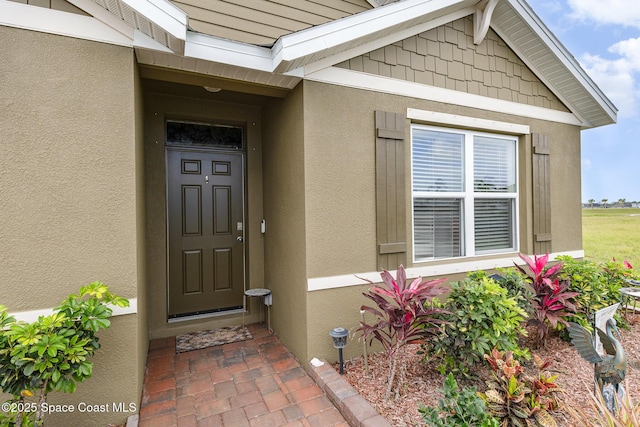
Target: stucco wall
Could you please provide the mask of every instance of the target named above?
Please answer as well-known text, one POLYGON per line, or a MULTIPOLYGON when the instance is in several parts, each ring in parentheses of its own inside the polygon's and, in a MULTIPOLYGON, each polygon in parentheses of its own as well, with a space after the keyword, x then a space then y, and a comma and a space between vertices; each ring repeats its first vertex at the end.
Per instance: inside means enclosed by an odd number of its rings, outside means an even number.
MULTIPOLYGON (((529 125, 532 133, 540 132, 551 135, 552 250, 556 252, 582 249, 580 199, 580 136, 578 127, 558 123, 530 119, 434 102, 304 81, 305 107, 305 208, 306 214, 307 278, 324 277, 376 271, 376 249, 374 157, 375 152, 374 113, 376 109, 406 114, 407 107, 451 114, 529 125)), ((354 287, 309 292, 307 297, 308 355, 335 359, 335 352, 326 336, 334 326, 355 327, 359 318, 359 307, 366 301, 360 294, 367 287, 354 287)), ((523 137, 519 140, 520 188, 520 225, 521 251, 529 253, 533 250, 531 217, 532 193, 530 137, 523 137)), ((407 144, 406 155, 407 232, 408 240, 408 266, 413 266, 411 250, 411 211, 410 150, 407 144)), ((455 263, 456 259, 429 263, 455 263)), ((410 123, 407 119, 406 135, 408 139, 410 123)))
MULTIPOLYGON (((264 237, 260 232, 260 222, 263 217, 262 182, 262 143, 260 107, 192 98, 172 96, 160 93, 147 93, 145 99, 145 144, 146 166, 146 191, 148 256, 147 266, 149 289, 148 307, 149 313, 149 333, 151 338, 158 338, 223 326, 241 324, 242 314, 223 314, 203 319, 186 320, 173 323, 167 323, 167 268, 165 142, 165 119, 170 118, 208 122, 222 120, 246 123, 247 138, 246 157, 247 178, 246 187, 246 198, 245 243, 247 266, 247 288, 264 287, 264 237)), ((258 322, 258 299, 248 299, 249 311, 245 318, 246 323, 258 322)))
MULTIPOLYGON (((322 277, 376 270, 375 217, 374 111, 378 109, 406 114, 407 108, 411 108, 528 125, 533 133, 539 132, 551 135, 552 161, 551 183, 553 222, 553 251, 581 250, 580 221, 580 143, 579 127, 463 107, 306 81, 305 86, 305 173, 307 223, 306 227, 308 277, 322 277)), ((524 166, 529 162, 526 148, 529 138, 522 137, 519 144, 521 160, 520 191, 521 206, 529 206, 531 195, 531 181, 524 166)), ((409 144, 406 151, 406 195, 411 195, 409 144)), ((407 225, 411 224, 410 197, 407 197, 407 225)), ((521 237, 525 243, 527 239, 526 223, 521 225, 521 237)), ((406 135, 409 139, 410 123, 407 119, 406 135)), ((407 234, 411 238, 410 228, 407 234)))
POLYGON ((137 343, 139 396, 142 394, 149 341, 149 330, 147 302, 148 296, 147 273, 146 217, 145 176, 144 133, 144 106, 142 89, 137 67, 134 67, 135 71, 134 81, 135 85, 135 126, 136 184, 136 202, 137 250, 138 278, 137 297, 139 302, 138 307, 137 343))
POLYGON ((305 224, 306 218, 305 200, 308 194, 305 184, 305 147, 303 143, 303 123, 305 119, 302 113, 303 91, 299 84, 285 100, 273 100, 265 110, 264 155, 264 171, 265 217, 267 221, 267 232, 265 236, 265 283, 273 291, 272 325, 278 335, 289 349, 303 361, 307 358, 306 274, 308 258, 305 224))
POLYGON ((308 277, 320 277, 376 270, 376 256, 369 248, 376 248, 375 170, 375 129, 373 125, 375 99, 387 98, 389 96, 378 96, 361 91, 334 86, 305 82, 305 158, 306 214, 307 232, 306 236, 308 277))
MULTIPOLYGON (((134 66, 134 52, 127 48, 4 27, 0 27, 0 44, 6 47, 0 67, 1 94, 0 99, 0 131, 3 154, 0 158, 0 221, 3 225, 0 243, 0 302, 14 312, 51 308, 82 285, 97 279, 108 284, 113 292, 128 298, 136 298, 141 275, 138 256, 139 206, 136 201, 136 124, 134 66)), ((114 319, 110 330, 101 333, 103 348, 97 353, 95 375, 72 396, 52 396, 51 400, 64 399, 75 402, 112 400, 138 402, 140 388, 137 315, 131 314, 114 319)), ((100 414, 89 423, 57 420, 50 425, 105 424, 124 421, 127 414, 100 414)))

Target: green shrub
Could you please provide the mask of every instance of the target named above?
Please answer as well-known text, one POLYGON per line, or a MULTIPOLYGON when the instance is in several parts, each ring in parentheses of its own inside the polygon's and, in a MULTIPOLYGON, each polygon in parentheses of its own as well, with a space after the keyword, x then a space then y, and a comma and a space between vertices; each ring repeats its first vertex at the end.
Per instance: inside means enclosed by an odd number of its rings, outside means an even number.
POLYGON ((480 280, 485 277, 492 278, 507 290, 507 296, 513 298, 517 303, 519 307, 523 309, 528 316, 534 313, 531 301, 535 298, 535 294, 523 275, 516 268, 497 268, 498 273, 490 276, 483 270, 479 270, 469 273, 467 277, 473 280, 480 280))
POLYGON ((625 281, 626 279, 639 280, 640 278, 640 274, 635 272, 632 265, 626 260, 619 262, 613 257, 612 260, 602 264, 603 274, 608 281, 615 285, 619 285, 619 287, 626 287, 631 286, 625 281))
POLYGON ((0 385, 3 392, 13 395, 12 403, 18 410, 0 414, 0 426, 21 426, 42 425, 44 416, 43 405, 49 392, 53 391, 74 392, 76 388, 76 382, 83 382, 92 375, 93 363, 89 360, 100 346, 96 334, 99 330, 110 327, 111 305, 125 307, 130 304, 126 299, 111 294, 106 286, 98 281, 81 288, 78 294, 69 296, 49 316, 41 316, 34 323, 16 322, 14 318, 8 315, 6 307, 0 305, 0 385), (38 401, 29 401, 30 396, 38 401))
POLYGON ((476 393, 476 389, 466 387, 460 390, 451 372, 445 379, 443 386, 439 391, 444 395, 444 399, 440 399, 437 408, 420 406, 419 411, 428 427, 499 427, 499 423, 497 419, 490 415, 486 409, 484 400, 476 393))
POLYGON ((501 279, 497 282, 507 290, 507 295, 515 300, 520 308, 524 310, 527 316, 533 315, 534 310, 532 305, 532 301, 535 296, 535 294, 532 289, 520 272, 513 268, 509 268, 507 269, 498 269, 501 279))
MULTIPOLYGON (((633 278, 632 270, 623 264, 614 261, 602 264, 587 260, 576 260, 569 256, 562 256, 558 258, 564 265, 559 277, 569 283, 569 290, 579 293, 574 299, 579 312, 572 316, 570 320, 586 327, 592 327, 592 317, 595 311, 620 302, 620 294, 619 289, 628 285, 624 279, 633 278)), ((624 328, 628 327, 627 323, 617 312, 615 318, 619 325, 624 328)))
POLYGON ((528 358, 529 354, 527 349, 519 349, 518 342, 520 337, 527 334, 522 325, 526 314, 513 297, 509 297, 506 289, 492 279, 483 274, 473 273, 462 282, 454 283, 444 308, 449 312, 440 316, 446 322, 442 325, 439 337, 423 350, 429 355, 441 358, 443 362, 439 368, 441 373, 448 371, 466 374, 470 366, 482 361, 484 355, 490 353, 495 347, 501 351, 512 351, 515 355, 528 358))

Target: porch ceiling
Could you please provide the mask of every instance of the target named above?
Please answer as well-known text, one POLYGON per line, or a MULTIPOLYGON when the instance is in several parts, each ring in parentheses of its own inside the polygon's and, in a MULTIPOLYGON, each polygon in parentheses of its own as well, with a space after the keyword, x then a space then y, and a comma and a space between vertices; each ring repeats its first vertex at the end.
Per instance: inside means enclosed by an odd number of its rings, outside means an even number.
MULTIPOLYGON (((170 67, 143 64, 139 59, 141 77, 148 80, 186 85, 193 88, 197 88, 197 92, 190 92, 190 96, 210 98, 212 94, 203 88, 210 87, 222 89, 223 92, 230 92, 281 98, 286 97, 290 89, 281 87, 262 84, 252 84, 245 80, 237 78, 221 78, 207 73, 187 71, 170 67)), ((183 87, 181 90, 175 93, 185 95, 183 87)), ((234 71, 234 67, 229 67, 230 71, 234 71)), ((216 94, 216 98, 220 98, 220 94, 216 94)))

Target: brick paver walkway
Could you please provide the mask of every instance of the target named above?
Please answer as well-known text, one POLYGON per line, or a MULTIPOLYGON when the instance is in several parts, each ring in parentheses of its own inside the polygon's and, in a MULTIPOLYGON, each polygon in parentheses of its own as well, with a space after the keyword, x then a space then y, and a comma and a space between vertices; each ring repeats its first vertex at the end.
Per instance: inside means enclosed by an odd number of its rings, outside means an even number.
POLYGON ((175 355, 175 338, 160 339, 151 341, 149 350, 139 423, 139 427, 200 426, 234 427, 251 426, 265 427, 272 426, 302 426, 325 427, 332 426, 349 427, 342 416, 328 398, 275 335, 269 335, 264 325, 248 325, 254 339, 175 355))

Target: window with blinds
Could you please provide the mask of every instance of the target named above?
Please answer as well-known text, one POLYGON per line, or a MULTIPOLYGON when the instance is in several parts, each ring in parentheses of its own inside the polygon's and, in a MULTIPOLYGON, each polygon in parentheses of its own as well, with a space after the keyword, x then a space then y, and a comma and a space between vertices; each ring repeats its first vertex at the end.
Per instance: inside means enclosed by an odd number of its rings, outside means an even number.
POLYGON ((516 251, 517 245, 517 138, 462 130, 437 128, 414 124, 412 128, 412 176, 414 257, 415 261, 473 256, 484 254, 516 251))

